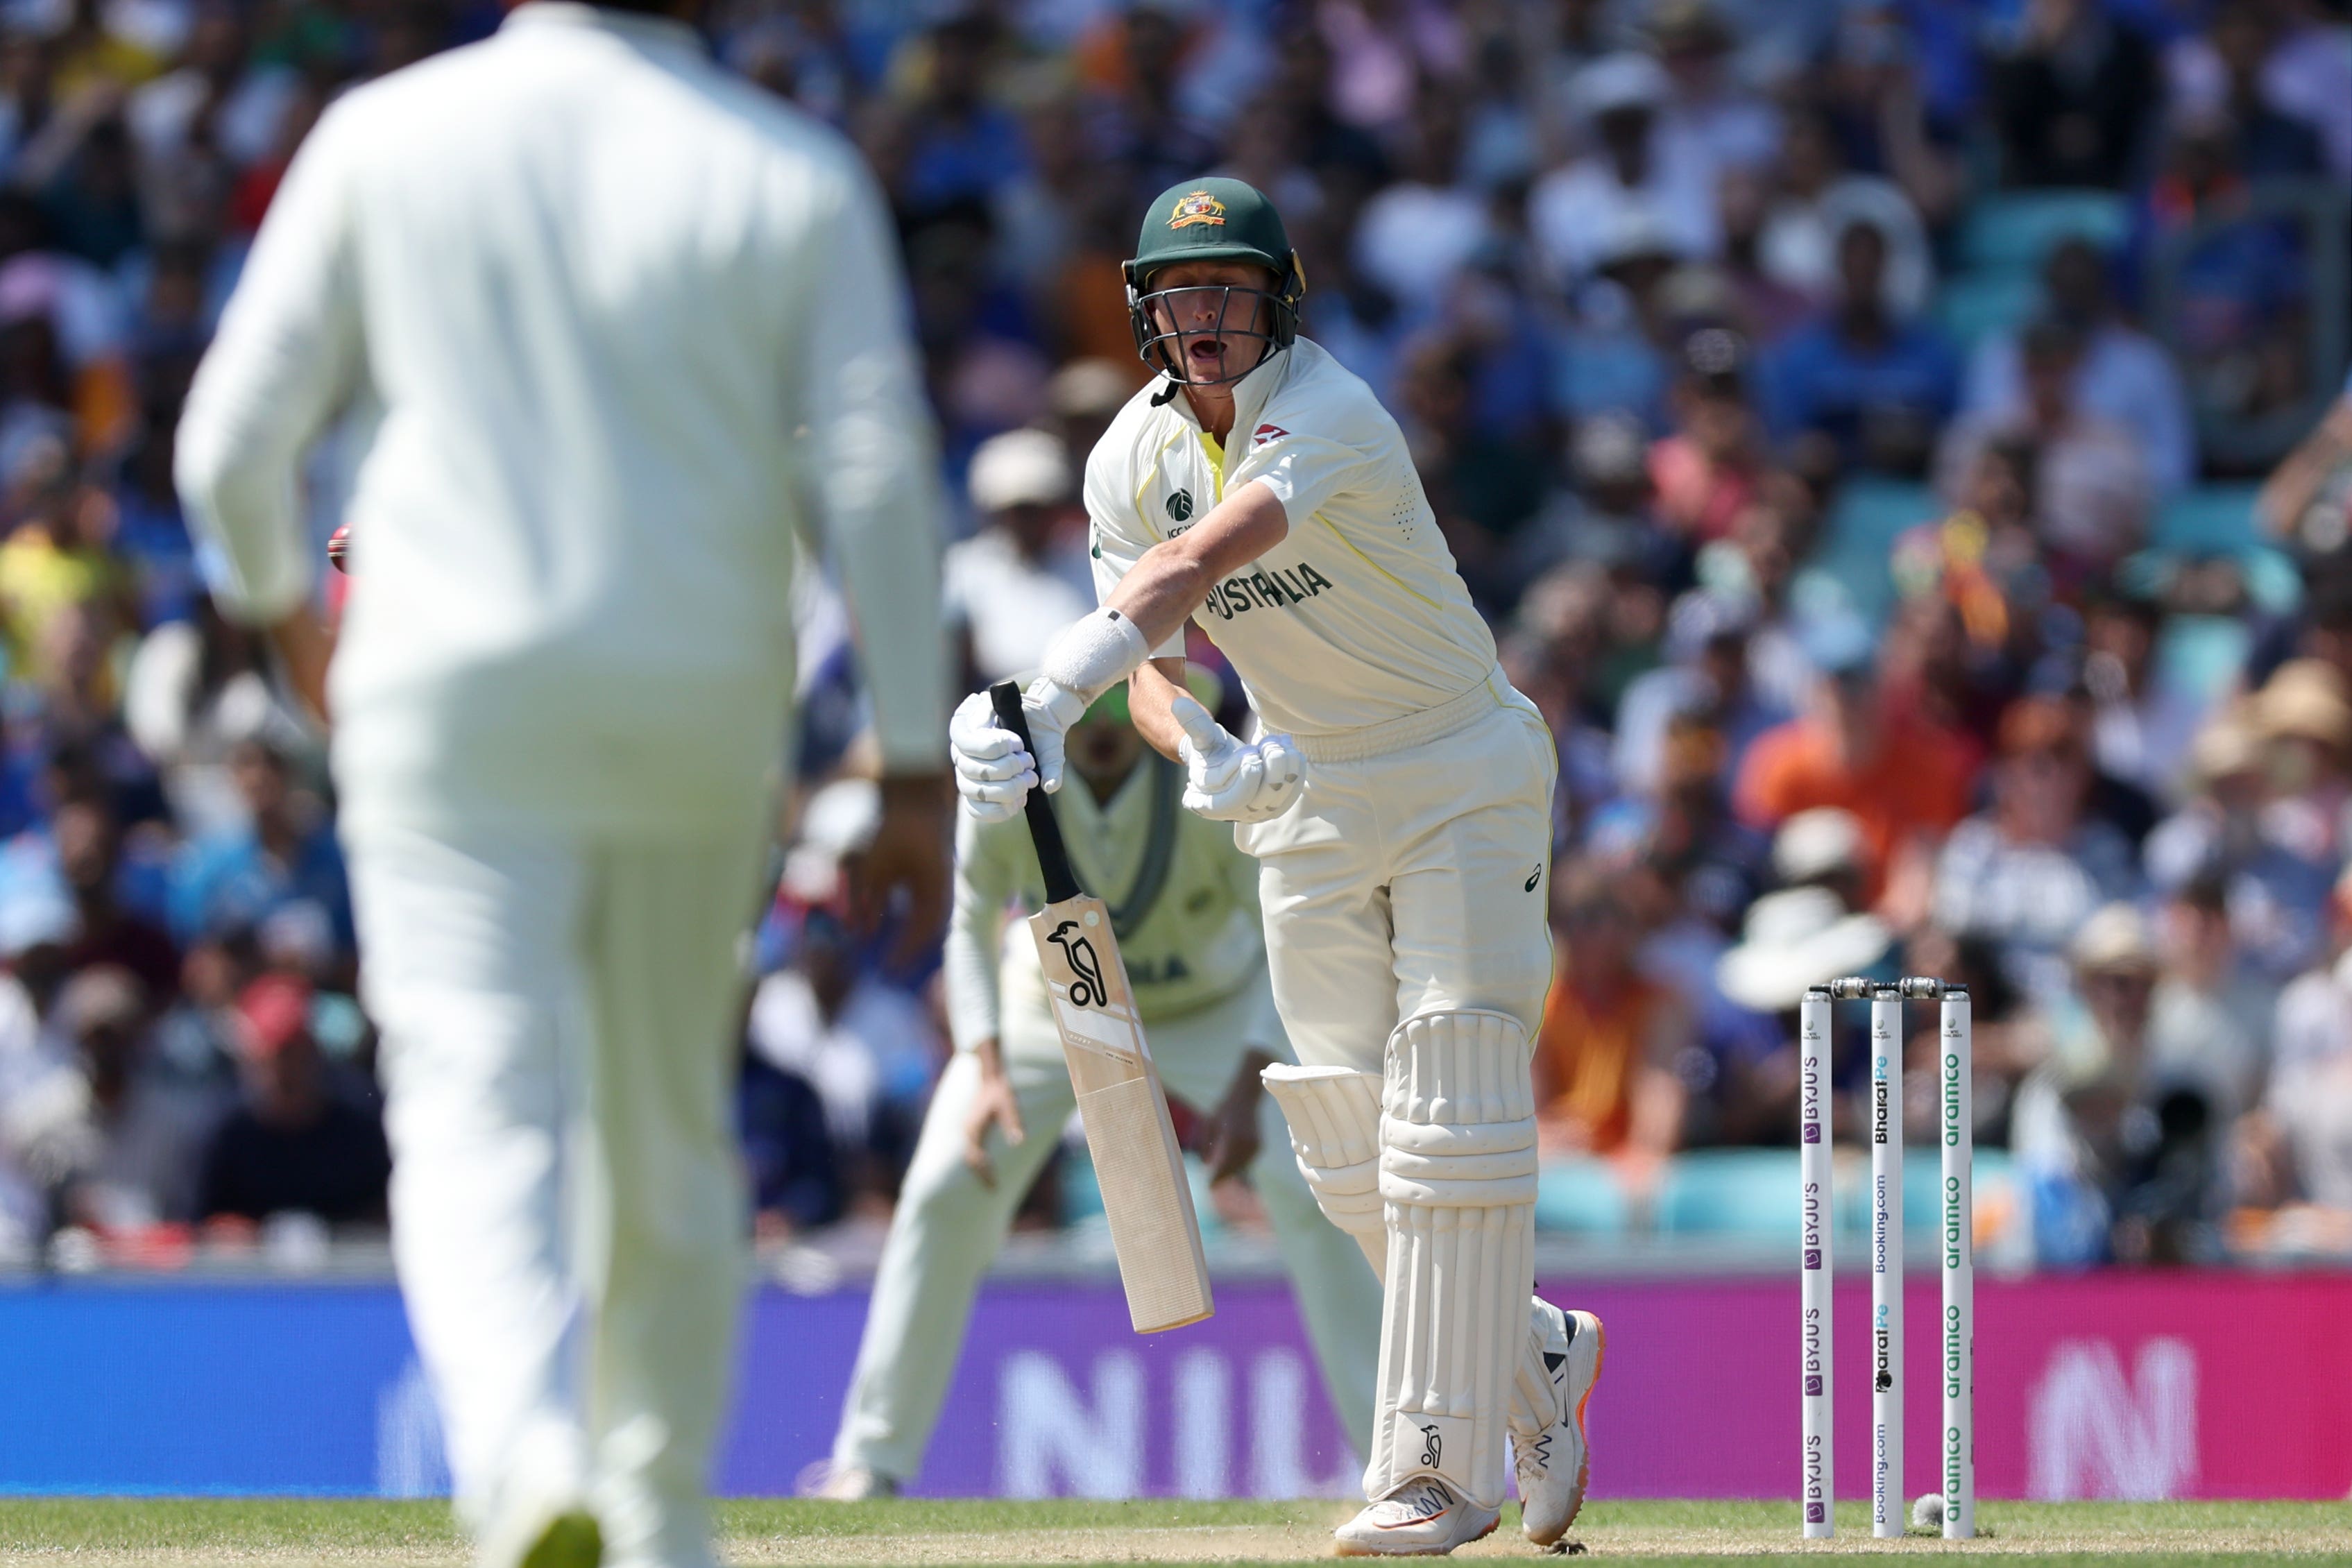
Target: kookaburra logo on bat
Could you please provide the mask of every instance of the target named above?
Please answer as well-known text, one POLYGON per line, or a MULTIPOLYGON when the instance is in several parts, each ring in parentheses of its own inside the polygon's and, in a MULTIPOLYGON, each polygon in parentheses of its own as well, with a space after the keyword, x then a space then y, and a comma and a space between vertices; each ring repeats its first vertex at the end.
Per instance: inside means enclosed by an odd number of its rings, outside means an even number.
POLYGON ((1047 940, 1062 949, 1066 959, 1076 977, 1070 987, 1069 999, 1073 1005, 1083 1007, 1101 1007, 1107 1004, 1108 994, 1098 959, 1089 939, 1068 934, 1079 929, 1076 921, 1064 921, 1048 935, 1047 940))

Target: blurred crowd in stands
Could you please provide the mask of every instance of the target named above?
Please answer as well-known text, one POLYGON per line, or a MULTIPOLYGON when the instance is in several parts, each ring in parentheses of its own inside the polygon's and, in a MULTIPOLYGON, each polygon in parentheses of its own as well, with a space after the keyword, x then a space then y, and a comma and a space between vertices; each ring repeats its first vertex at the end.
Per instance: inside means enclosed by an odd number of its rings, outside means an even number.
MULTIPOLYGON (((1549 716, 1562 758, 1553 902, 1559 968, 1536 1057, 1548 1158, 1543 1223, 1592 1233, 1780 1226, 1794 1182, 1773 1173, 1795 1131, 1793 1013, 1805 986, 1840 974, 1935 973, 1972 986, 1988 1239, 2040 1265, 2352 1253, 2352 12, 2342 0, 718 0, 701 24, 719 58, 854 137, 891 194, 952 496, 945 613, 967 686, 1020 672, 1092 598, 1078 479, 1096 435, 1141 384, 1118 275, 1149 195, 1194 173, 1245 177, 1281 205, 1309 280, 1302 329, 1373 385, 1403 425, 1436 513, 1516 681, 1549 716)), ((320 740, 277 689, 253 639, 213 615, 169 479, 180 398, 280 174, 322 104, 363 80, 496 26, 485 0, 7 0, 0 34, 0 1257, 57 1257, 61 1234, 118 1258, 311 1245, 331 1227, 382 1224, 386 1163, 320 740)), ((840 918, 839 873, 875 813, 846 613, 815 571, 795 587, 804 658, 799 785, 747 1006, 740 1121, 762 1234, 794 1237, 884 1216, 944 1053, 929 964, 898 970, 840 918)), ((1916 1009, 1910 1118, 1934 1123, 1931 1019, 1916 1009)), ((344 456, 331 441, 311 475, 319 538, 334 527, 344 456)), ((1031 1200, 1040 1225, 1083 1209, 1071 1159, 1031 1200)), ((1842 1022, 1841 1082, 1859 1080, 1860 1017, 1842 1022)), ((1248 1194, 1220 1191, 1217 1212, 1250 1224, 1248 1194)))

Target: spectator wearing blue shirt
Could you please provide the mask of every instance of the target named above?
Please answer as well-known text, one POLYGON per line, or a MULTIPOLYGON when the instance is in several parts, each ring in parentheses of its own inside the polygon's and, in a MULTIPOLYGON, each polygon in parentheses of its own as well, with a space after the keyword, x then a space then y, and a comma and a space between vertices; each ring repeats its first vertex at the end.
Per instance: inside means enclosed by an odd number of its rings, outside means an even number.
POLYGON ((1025 171, 1029 162, 1024 132, 1016 116, 986 100, 984 78, 995 40, 994 26, 983 16, 959 17, 939 26, 929 37, 929 89, 905 126, 904 158, 894 184, 901 207, 918 214, 975 199, 987 200, 1025 171))
POLYGON ((2258 0, 2235 0, 2216 11, 2201 47, 2190 46, 2192 69, 2210 57, 2217 79, 2200 82, 2189 72, 2187 84, 2176 78, 2175 108, 2194 113, 2221 110, 2234 131, 2242 171, 2250 181, 2321 178, 2327 174, 2325 142, 2313 124, 2282 110, 2267 89, 2267 68, 2285 32, 2278 9, 2258 0))
MULTIPOLYGON (((2058 243, 2045 261, 2042 273, 2052 318, 2064 321, 2082 335, 2084 349, 2072 383, 2074 406, 2122 427, 2138 442, 2150 480, 2163 492, 2177 490, 2194 479, 2198 464, 2196 439, 2185 389, 2169 353, 2150 335, 2116 318, 2114 279, 2106 259, 2091 241, 2077 236, 2058 243)), ((2027 413, 2029 402, 2022 360, 2022 331, 1996 333, 1979 344, 1969 361, 1963 412, 2011 419, 2027 413)))
POLYGON ((1937 430, 1954 407, 1959 380, 1958 357, 1948 342, 1929 325, 1896 317, 1885 303, 1883 285, 1888 249, 1885 234, 1867 221, 1854 221, 1840 232, 1837 247, 1839 283, 1837 301, 1821 320, 1790 336, 1766 365, 1769 413, 1775 434, 1784 439, 1816 431, 1834 441, 1844 462, 1890 474, 1915 476, 1922 472, 1937 430))
POLYGON ((758 1227, 763 1237, 820 1228, 840 1218, 848 1205, 842 1155, 830 1140, 823 1100, 802 1075, 773 1066, 754 1054, 747 1054, 737 1092, 738 1129, 758 1227))
POLYGON ((115 552, 130 564, 142 625, 190 618, 201 588, 194 547, 171 483, 172 444, 163 436, 150 432, 124 457, 121 479, 111 490, 118 519, 112 542, 115 552))
POLYGON ((257 1223, 281 1214, 309 1214, 332 1225, 380 1225, 385 1220, 391 1159, 379 1112, 338 1091, 334 1074, 311 1028, 313 994, 305 982, 285 974, 267 974, 247 985, 237 999, 235 1034, 244 1095, 215 1128, 202 1162, 196 1209, 208 1221, 232 1216, 257 1223))
POLYGON ((1574 291, 1574 317, 1554 362, 1551 404, 1574 420, 1622 411, 1637 416, 1651 432, 1662 435, 1669 426, 1666 405, 1671 364, 1660 343, 1664 337, 1663 288, 1679 263, 1673 237, 1651 214, 1636 211, 1622 216, 1601 240, 1594 279, 1574 291))
POLYGON ((2027 0, 2009 47, 1990 62, 1991 118, 2000 136, 2005 180, 2018 185, 2118 187, 2132 173, 2160 85, 2155 53, 2147 42, 2118 21, 2096 0, 2027 0))
POLYGON ((184 944, 249 927, 289 904, 308 900, 327 913, 340 952, 350 952, 353 945, 352 913, 342 859, 332 832, 310 796, 294 788, 286 758, 262 742, 247 740, 234 750, 229 765, 249 815, 248 824, 198 838, 183 848, 172 869, 168 910, 174 935, 184 944))
POLYGON ((1930 915, 1937 927, 1956 938, 1979 938, 1992 945, 2006 977, 2044 1008, 2056 1006, 2067 995, 2066 948, 2095 911, 2110 903, 2137 900, 2143 890, 2137 858, 2126 835, 2088 810, 2095 773, 2086 735, 2075 714, 2060 700, 2032 696, 2014 704, 2002 717, 1999 735, 2000 757, 1992 773, 1992 806, 1953 828, 1937 859, 1930 915))
POLYGON ((2306 389, 2300 374, 2256 372, 2255 365, 2296 366, 2306 361, 2316 299, 2342 283, 2325 281, 2317 229, 2303 216, 2259 203, 2236 123, 2220 110, 2188 110, 2176 116, 2159 173, 2139 205, 2131 242, 2139 268, 2162 284, 2169 344, 2196 396, 2209 445, 2234 422, 2273 416, 2299 403, 2306 389))

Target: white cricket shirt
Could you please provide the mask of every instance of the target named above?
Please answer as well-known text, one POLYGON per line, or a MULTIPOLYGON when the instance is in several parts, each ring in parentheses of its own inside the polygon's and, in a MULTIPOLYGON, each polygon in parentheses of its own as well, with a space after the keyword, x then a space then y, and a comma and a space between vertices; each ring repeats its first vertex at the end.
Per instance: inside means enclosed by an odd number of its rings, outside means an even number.
POLYGON ((178 478, 193 520, 226 557, 224 605, 248 622, 283 616, 311 592, 315 569, 294 499, 300 454, 329 421, 351 409, 362 443, 349 512, 355 574, 332 675, 336 773, 347 823, 519 822, 635 830, 698 830, 756 809, 780 752, 794 665, 789 589, 794 525, 821 522, 866 639, 862 650, 887 763, 936 771, 946 710, 933 438, 905 327, 901 280, 883 202, 853 150, 833 132, 712 64, 684 25, 548 0, 531 0, 493 36, 354 89, 324 113, 287 174, 191 394, 178 441, 178 478))
MULTIPOLYGON (((1328 735, 1405 717, 1440 705, 1484 684, 1496 670, 1496 645, 1455 568, 1397 425, 1368 386, 1318 345, 1301 337, 1236 383, 1236 421, 1223 447, 1201 428, 1181 395, 1154 407, 1168 384, 1156 381, 1126 404, 1089 458, 1085 484, 1098 596, 1104 599, 1150 547, 1183 531, 1237 486, 1262 479, 1283 503, 1290 524, 1286 539, 1265 556, 1215 585, 1192 617, 1232 662, 1268 731, 1328 735)), ((1181 637, 1156 652, 1181 655, 1181 637)))

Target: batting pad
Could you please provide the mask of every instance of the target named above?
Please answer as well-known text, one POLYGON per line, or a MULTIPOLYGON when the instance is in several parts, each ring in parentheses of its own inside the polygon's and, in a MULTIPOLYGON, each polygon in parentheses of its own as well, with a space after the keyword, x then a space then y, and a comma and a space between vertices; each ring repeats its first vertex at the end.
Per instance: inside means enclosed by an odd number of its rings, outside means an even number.
POLYGON ((1505 1413, 1528 1338, 1537 1175, 1536 1127, 1526 1029, 1509 1015, 1480 1010, 1420 1015, 1399 1025, 1387 1045, 1379 1187, 1384 1203, 1390 1267, 1385 1273, 1380 1404, 1366 1483, 1369 1496, 1379 1499, 1417 1475, 1439 1475, 1477 1505, 1497 1508, 1505 1498, 1505 1413))
POLYGON ((1381 1076, 1344 1068, 1307 1068, 1276 1063, 1262 1070, 1262 1083, 1286 1116, 1297 1164, 1325 1216, 1360 1245, 1377 1277, 1385 1277, 1387 1234, 1380 1182, 1381 1076))

